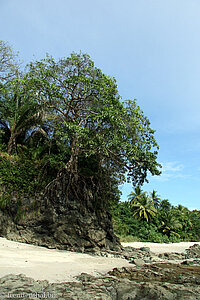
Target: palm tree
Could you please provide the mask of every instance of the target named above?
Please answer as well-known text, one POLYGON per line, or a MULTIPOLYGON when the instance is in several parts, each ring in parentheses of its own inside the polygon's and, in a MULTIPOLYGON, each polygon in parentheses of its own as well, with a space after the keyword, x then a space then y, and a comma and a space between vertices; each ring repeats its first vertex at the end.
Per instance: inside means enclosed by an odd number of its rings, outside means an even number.
POLYGON ((181 205, 178 205, 178 206, 174 208, 174 214, 179 221, 182 225, 182 229, 181 234, 183 238, 187 237, 188 233, 189 233, 193 226, 191 219, 191 213, 188 208, 185 207, 181 205))
POLYGON ((28 131, 32 130, 42 123, 44 115, 44 111, 41 106, 37 102, 34 97, 33 93, 27 90, 24 84, 23 80, 18 78, 13 81, 3 86, 0 91, 0 125, 1 133, 5 142, 7 142, 8 152, 10 154, 17 154, 17 143, 21 142, 25 137, 28 131))
POLYGON ((160 228, 159 228, 161 232, 165 234, 166 234, 169 238, 171 234, 177 235, 175 236, 180 237, 180 234, 179 234, 175 231, 183 229, 182 228, 182 225, 178 219, 170 212, 166 212, 165 215, 164 219, 161 224, 160 228))
POLYGON ((158 196, 157 193, 154 189, 151 193, 150 191, 150 198, 151 200, 154 204, 155 208, 158 208, 160 204, 161 199, 159 194, 158 196))
POLYGON ((161 201, 160 202, 160 209, 165 211, 169 211, 171 209, 171 205, 169 201, 170 200, 165 199, 161 201))
POLYGON ((146 194, 146 192, 142 192, 141 188, 140 187, 136 187, 135 189, 135 193, 133 192, 129 195, 130 205, 131 209, 133 213, 133 216, 141 220, 149 222, 152 217, 155 216, 155 215, 157 211, 153 203, 146 194))
POLYGON ((140 202, 142 198, 146 195, 146 192, 142 192, 141 188, 139 187, 141 186, 136 186, 135 188, 135 192, 131 192, 128 196, 128 200, 129 200, 131 204, 137 204, 139 200, 139 202, 140 202))

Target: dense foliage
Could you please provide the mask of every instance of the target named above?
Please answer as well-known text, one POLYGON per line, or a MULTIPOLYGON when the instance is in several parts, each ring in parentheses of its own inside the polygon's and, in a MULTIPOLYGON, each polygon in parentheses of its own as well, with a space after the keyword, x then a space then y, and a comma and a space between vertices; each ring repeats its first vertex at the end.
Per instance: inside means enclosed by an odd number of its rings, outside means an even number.
POLYGON ((122 241, 137 241, 160 242, 198 241, 200 241, 200 211, 196 210, 191 211, 182 205, 172 206, 169 201, 165 199, 163 200, 157 195, 156 191, 154 191, 148 195, 146 192, 142 192, 141 188, 136 187, 135 192, 132 192, 129 196, 129 201, 116 203, 113 207, 112 211, 114 222, 114 227, 116 234, 120 237, 122 241))
POLYGON ((49 56, 39 61, 32 62, 26 67, 26 71, 22 72, 15 60, 15 54, 7 44, 1 41, 0 46, 0 173, 0 204, 3 209, 12 210, 12 206, 23 204, 21 199, 33 199, 37 202, 44 198, 47 204, 49 200, 55 205, 67 205, 68 200, 74 197, 86 203, 93 202, 97 208, 110 205, 117 202, 120 194, 118 186, 128 179, 132 181, 133 185, 142 184, 147 178, 147 171, 156 176, 160 173, 157 161, 157 154, 158 146, 154 138, 154 132, 150 127, 150 123, 134 100, 122 101, 119 95, 115 79, 106 75, 96 67, 88 55, 72 53, 70 57, 57 60, 49 56))

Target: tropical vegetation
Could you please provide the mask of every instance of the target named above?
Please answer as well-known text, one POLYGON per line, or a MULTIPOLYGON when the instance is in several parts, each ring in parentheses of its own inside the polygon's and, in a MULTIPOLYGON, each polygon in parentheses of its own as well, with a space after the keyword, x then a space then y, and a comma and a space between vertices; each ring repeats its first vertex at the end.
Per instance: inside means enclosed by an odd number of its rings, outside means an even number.
POLYGON ((137 186, 134 191, 130 193, 129 198, 128 196, 129 201, 115 203, 112 208, 114 227, 116 234, 120 237, 121 241, 138 241, 161 242, 169 242, 192 241, 200 241, 200 211, 196 210, 191 211, 182 205, 174 206, 170 204, 169 200, 161 198, 154 189, 150 194, 142 191, 141 187, 137 186))

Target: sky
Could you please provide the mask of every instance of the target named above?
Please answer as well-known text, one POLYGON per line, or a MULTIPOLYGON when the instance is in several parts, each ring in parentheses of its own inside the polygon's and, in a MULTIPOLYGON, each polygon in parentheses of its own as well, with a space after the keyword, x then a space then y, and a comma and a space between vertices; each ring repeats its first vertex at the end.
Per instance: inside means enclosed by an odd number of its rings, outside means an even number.
MULTIPOLYGON (((158 160, 163 166, 161 176, 148 177, 150 183, 143 185, 143 190, 148 191, 156 190, 163 199, 167 199, 174 205, 182 204, 190 209, 200 209, 200 88, 200 0, 194 0, 88 0, 36 0, 32 1, 22 0, 0 0, 0 39, 8 42, 23 60, 25 64, 32 60, 44 58, 47 52, 56 58, 69 56, 72 51, 88 53, 97 66, 106 74, 115 77, 117 81, 119 92, 123 99, 137 99, 137 103, 151 122, 151 128, 156 129, 155 136, 160 147, 159 151, 158 160)), ((120 188, 122 192, 121 200, 125 201, 132 190, 131 184, 125 184, 120 188)))

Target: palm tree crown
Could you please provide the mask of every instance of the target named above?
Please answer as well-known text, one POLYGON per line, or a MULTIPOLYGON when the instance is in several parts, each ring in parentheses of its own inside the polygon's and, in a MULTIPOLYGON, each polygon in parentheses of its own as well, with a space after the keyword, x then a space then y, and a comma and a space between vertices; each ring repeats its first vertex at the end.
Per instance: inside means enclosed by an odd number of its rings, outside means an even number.
POLYGON ((150 191, 150 197, 152 202, 153 202, 155 207, 158 208, 160 204, 161 199, 160 195, 157 195, 157 193, 154 189, 151 193, 150 191))
POLYGON ((0 91, 0 127, 3 138, 7 142, 8 146, 8 154, 15 154, 17 151, 17 142, 24 138, 28 130, 30 130, 42 123, 43 115, 43 111, 40 105, 36 101, 33 94, 29 93, 26 91, 22 80, 17 79, 3 86, 0 91))
POLYGON ((146 192, 142 192, 142 191, 140 187, 136 187, 135 190, 135 192, 130 193, 129 197, 131 210, 133 211, 133 216, 144 221, 146 220, 148 223, 152 217, 155 216, 157 210, 156 209, 153 202, 146 194, 146 192))

